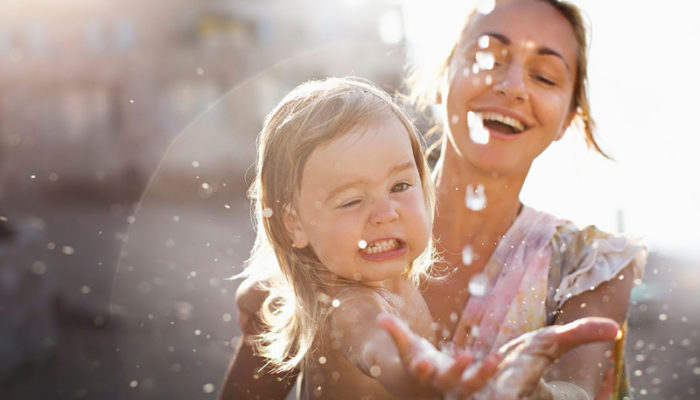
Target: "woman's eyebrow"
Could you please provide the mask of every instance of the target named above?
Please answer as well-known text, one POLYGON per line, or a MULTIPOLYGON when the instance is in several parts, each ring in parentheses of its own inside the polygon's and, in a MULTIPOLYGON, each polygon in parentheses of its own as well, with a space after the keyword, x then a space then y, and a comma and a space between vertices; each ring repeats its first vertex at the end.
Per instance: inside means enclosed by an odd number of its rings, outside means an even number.
POLYGON ((567 70, 571 70, 570 69, 569 65, 563 55, 555 50, 552 49, 544 46, 537 49, 537 54, 540 55, 549 55, 554 56, 560 59, 564 64, 567 70))
MULTIPOLYGON (((549 55, 554 56, 560 59, 564 64, 568 71, 570 70, 570 66, 564 57, 561 53, 551 48, 544 46, 537 48, 537 55, 549 55)), ((500 33, 494 32, 484 32, 478 36, 480 37, 484 35, 492 37, 500 42, 505 45, 510 45, 512 40, 505 35, 500 33)))

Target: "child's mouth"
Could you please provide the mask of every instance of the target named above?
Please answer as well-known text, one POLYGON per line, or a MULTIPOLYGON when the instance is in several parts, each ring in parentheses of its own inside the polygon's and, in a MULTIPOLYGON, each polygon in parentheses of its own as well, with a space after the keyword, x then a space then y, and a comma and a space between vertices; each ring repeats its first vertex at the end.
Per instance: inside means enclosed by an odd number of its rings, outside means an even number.
POLYGON ((386 240, 382 240, 369 244, 365 248, 361 250, 366 254, 370 255, 375 254, 382 253, 396 249, 402 245, 400 241, 396 239, 388 239, 386 240))

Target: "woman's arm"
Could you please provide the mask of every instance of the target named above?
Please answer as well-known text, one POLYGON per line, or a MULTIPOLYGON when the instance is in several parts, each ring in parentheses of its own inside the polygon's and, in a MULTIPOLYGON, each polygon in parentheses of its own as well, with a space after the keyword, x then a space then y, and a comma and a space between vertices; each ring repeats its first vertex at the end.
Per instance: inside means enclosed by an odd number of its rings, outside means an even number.
MULTIPOLYGON (((585 292, 571 298, 562 306, 560 315, 556 319, 555 324, 565 324, 589 316, 597 316, 610 318, 622 325, 626 319, 629 305, 630 293, 634 283, 633 267, 629 265, 611 280, 604 282, 594 289, 585 292)), ((561 357, 555 366, 547 373, 547 379, 552 385, 556 381, 565 381, 576 385, 585 391, 589 398, 594 399, 599 389, 605 369, 610 367, 609 356, 613 346, 613 342, 601 342, 574 349, 561 357)))
POLYGON ((239 315, 238 320, 243 335, 239 343, 222 385, 222 389, 219 395, 218 400, 229 400, 255 398, 264 399, 284 399, 294 383, 297 372, 286 374, 275 374, 267 371, 260 372, 266 362, 264 358, 256 355, 247 339, 260 332, 261 326, 256 316, 267 296, 268 292, 262 289, 258 282, 252 279, 245 279, 237 289, 236 298, 239 315))

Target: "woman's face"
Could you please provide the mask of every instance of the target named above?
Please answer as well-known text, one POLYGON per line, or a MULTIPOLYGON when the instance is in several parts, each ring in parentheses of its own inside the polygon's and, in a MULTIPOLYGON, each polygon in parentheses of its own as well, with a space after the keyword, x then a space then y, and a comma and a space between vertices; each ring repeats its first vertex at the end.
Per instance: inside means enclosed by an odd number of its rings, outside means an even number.
POLYGON ((502 0, 497 3, 493 11, 487 15, 475 14, 452 58, 441 93, 446 112, 445 121, 448 143, 463 160, 483 172, 506 174, 527 171, 531 163, 552 141, 560 138, 572 119, 571 104, 575 82, 578 45, 571 24, 553 7, 539 0, 502 0), (470 137, 470 133, 482 136, 481 140, 470 137), (483 128, 478 127, 483 120, 483 128))

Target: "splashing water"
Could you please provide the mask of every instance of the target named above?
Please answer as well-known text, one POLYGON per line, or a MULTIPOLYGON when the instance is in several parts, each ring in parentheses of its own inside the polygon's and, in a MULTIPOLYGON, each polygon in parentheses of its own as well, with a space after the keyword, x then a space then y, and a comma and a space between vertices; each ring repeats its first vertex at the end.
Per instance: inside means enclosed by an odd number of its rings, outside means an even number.
POLYGON ((483 296, 486 292, 488 282, 488 278, 485 274, 481 273, 476 275, 472 277, 469 283, 469 291, 471 295, 476 296, 483 296))
POLYGON ((476 7, 478 12, 482 14, 488 14, 494 10, 495 6, 495 0, 479 0, 477 3, 476 7))
POLYGON ((467 185, 465 200, 466 207, 474 211, 479 211, 484 209, 486 205, 486 197, 484 192, 484 188, 482 184, 478 184, 475 191, 473 187, 470 183, 469 185, 467 185))
POLYGON ((495 57, 493 53, 488 51, 479 51, 475 53, 476 62, 481 70, 493 70, 495 63, 495 57))
POLYGON ((466 266, 468 266, 472 264, 474 257, 473 249, 470 245, 466 245, 462 250, 462 263, 466 266))
POLYGON ((484 49, 488 48, 490 43, 490 39, 489 36, 485 35, 482 35, 478 40, 478 44, 479 48, 484 49))
POLYGON ((469 130, 471 140, 475 143, 484 145, 489 142, 489 131, 484 127, 483 122, 482 116, 480 114, 469 111, 467 117, 469 130))
POLYGON ((215 385, 211 383, 207 383, 203 385, 202 389, 204 393, 209 394, 215 391, 215 385))

